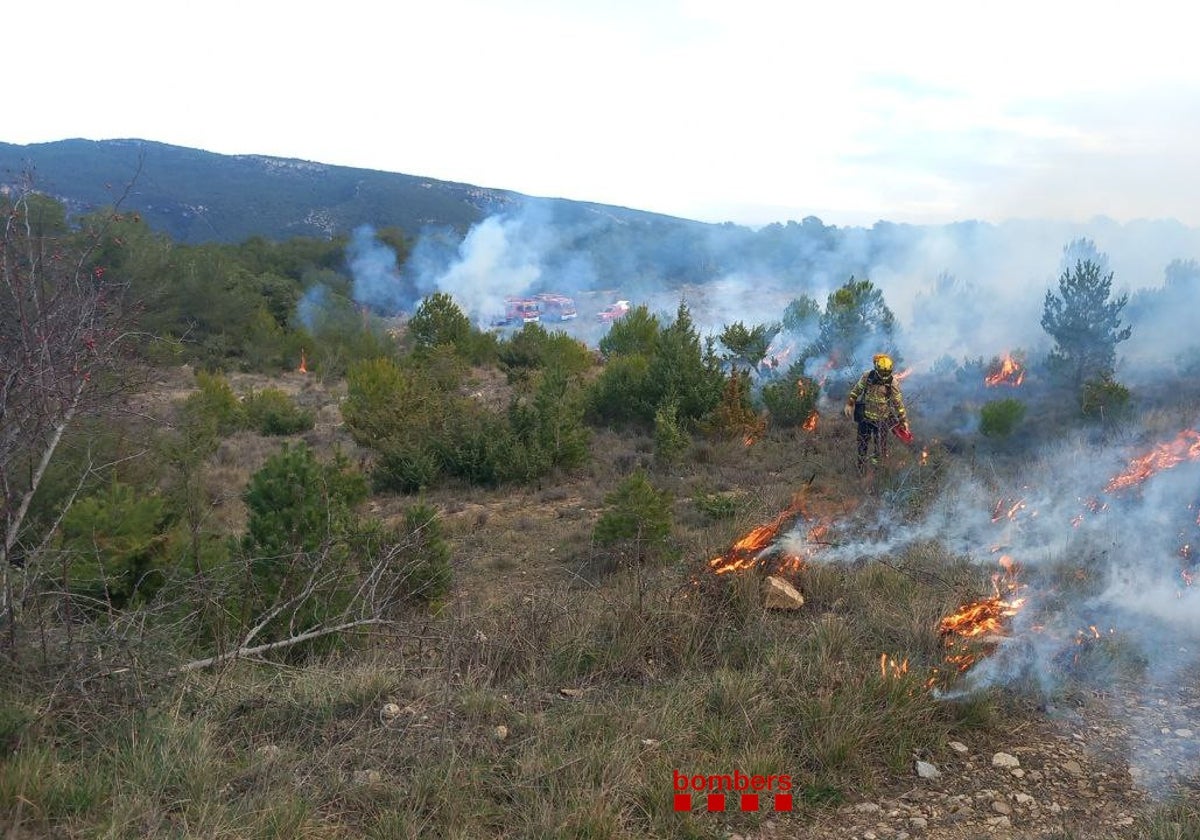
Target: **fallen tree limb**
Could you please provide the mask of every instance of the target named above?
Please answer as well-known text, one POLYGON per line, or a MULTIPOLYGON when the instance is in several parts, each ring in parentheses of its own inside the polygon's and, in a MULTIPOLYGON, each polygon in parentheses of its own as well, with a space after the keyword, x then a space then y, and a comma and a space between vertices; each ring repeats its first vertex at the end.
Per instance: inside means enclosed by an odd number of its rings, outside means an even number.
POLYGON ((256 656, 292 646, 300 643, 331 634, 366 626, 393 623, 384 619, 376 618, 367 618, 352 621, 333 626, 320 627, 280 640, 249 647, 243 647, 210 657, 191 661, 173 669, 170 673, 183 673, 202 669, 240 658, 256 656))

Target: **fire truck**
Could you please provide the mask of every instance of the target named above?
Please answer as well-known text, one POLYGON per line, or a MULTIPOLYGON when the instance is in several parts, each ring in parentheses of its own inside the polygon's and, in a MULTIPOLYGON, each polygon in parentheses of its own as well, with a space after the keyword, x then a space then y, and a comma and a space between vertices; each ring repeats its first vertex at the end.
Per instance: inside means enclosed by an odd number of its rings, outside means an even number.
POLYGON ((554 321, 563 321, 572 320, 577 317, 577 310, 573 299, 564 295, 544 293, 534 296, 539 307, 540 315, 543 320, 554 321))
POLYGON ((629 301, 623 300, 619 300, 598 313, 597 318, 601 323, 610 323, 621 318, 630 311, 631 305, 629 301))
POLYGON ((516 325, 527 323, 537 323, 540 319, 540 312, 539 301, 532 298, 506 297, 505 302, 505 311, 503 316, 496 318, 493 324, 497 326, 516 325))

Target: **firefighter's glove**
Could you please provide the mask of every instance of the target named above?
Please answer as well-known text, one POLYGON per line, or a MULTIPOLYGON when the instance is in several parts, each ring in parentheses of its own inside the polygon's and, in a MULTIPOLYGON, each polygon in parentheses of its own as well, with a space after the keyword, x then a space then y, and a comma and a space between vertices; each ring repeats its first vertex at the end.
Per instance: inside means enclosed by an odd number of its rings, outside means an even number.
POLYGON ((854 415, 854 403, 847 403, 844 407, 843 412, 844 416, 848 419, 853 419, 854 415))

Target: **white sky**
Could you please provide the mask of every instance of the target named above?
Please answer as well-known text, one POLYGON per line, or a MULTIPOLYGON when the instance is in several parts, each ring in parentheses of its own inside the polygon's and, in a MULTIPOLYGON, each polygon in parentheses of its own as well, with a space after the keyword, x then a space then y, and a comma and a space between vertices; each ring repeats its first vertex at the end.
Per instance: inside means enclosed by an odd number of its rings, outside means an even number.
POLYGON ((0 141, 22 144, 73 138, 140 138, 230 154, 264 154, 411 174, 527 193, 608 203, 702 220, 756 225, 814 215, 836 225, 1007 219, 1173 218, 1200 226, 1200 66, 1189 4, 1177 2, 920 2, 764 0, 326 0, 214 0, 186 4, 177 0, 60 1, 7 3, 2 18, 6 86, 0 141))

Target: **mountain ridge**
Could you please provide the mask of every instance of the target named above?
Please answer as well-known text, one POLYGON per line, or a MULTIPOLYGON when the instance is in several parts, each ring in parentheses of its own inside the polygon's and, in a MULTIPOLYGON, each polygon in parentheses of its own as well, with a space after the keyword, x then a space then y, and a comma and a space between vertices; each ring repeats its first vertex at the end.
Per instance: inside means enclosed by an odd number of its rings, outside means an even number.
POLYGON ((92 140, 77 138, 23 145, 0 142, 0 189, 14 189, 31 179, 34 188, 63 201, 72 213, 87 212, 121 202, 121 208, 141 213, 149 225, 182 243, 238 242, 257 236, 278 240, 299 236, 332 237, 364 224, 399 228, 413 236, 428 227, 448 227, 462 232, 494 213, 533 204, 548 203, 559 216, 602 214, 619 222, 669 221, 683 225, 707 226, 702 223, 629 208, 558 198, 532 197, 513 191, 406 174, 258 154, 229 155, 135 138, 92 140))

